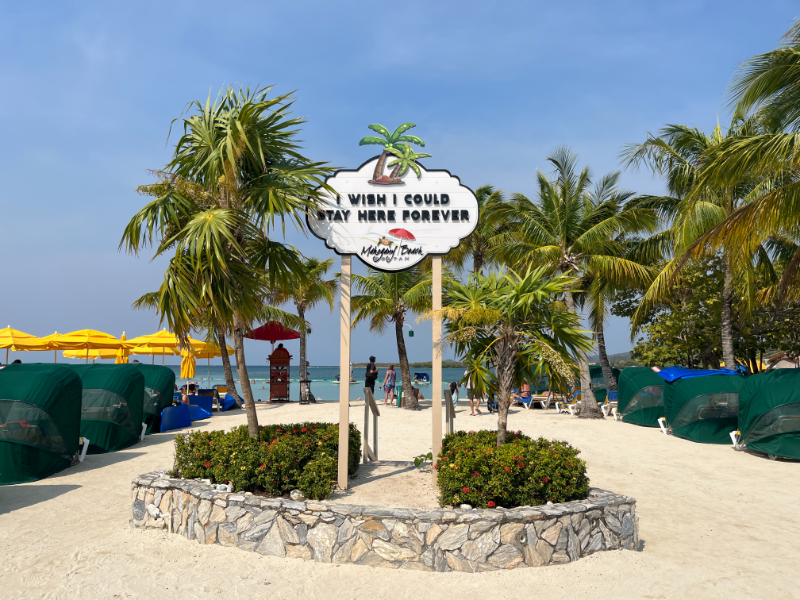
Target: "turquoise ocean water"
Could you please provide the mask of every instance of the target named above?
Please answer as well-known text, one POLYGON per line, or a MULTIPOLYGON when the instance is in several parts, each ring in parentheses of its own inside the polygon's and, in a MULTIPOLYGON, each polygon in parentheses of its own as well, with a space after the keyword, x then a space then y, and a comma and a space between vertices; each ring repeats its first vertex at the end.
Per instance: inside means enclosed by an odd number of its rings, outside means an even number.
MULTIPOLYGON (((338 401, 340 386, 332 382, 340 370, 335 366, 313 366, 309 368, 310 388, 315 397, 324 401, 338 401)), ((269 399, 269 366, 248 366, 248 373, 255 399, 265 401, 269 399)), ((197 365, 195 377, 191 381, 206 387, 225 383, 223 367, 219 365, 205 366, 200 360, 197 365)), ((350 398, 363 397, 364 367, 354 367, 354 376, 358 383, 350 385, 350 398)), ((298 381, 299 372, 297 366, 290 366, 290 396, 292 400, 299 400, 300 388, 298 381)), ((463 367, 454 369, 443 369, 443 381, 445 385, 452 381, 460 382, 464 372, 463 367)), ((375 391, 376 398, 384 398, 384 392, 378 389, 382 383, 386 370, 385 368, 379 368, 379 375, 375 391)), ((180 365, 166 365, 175 371, 178 386, 186 382, 180 378, 180 365)), ((415 369, 411 368, 412 379, 415 372, 426 373, 431 377, 431 369, 415 369)), ((237 383, 237 389, 241 394, 241 388, 238 382, 238 373, 234 367, 233 372, 234 379, 237 383)), ((430 397, 426 390, 430 389, 430 385, 423 385, 419 388, 426 397, 430 397)), ((459 392, 461 397, 466 397, 463 385, 459 392)), ((397 381, 400 385, 400 375, 398 370, 397 381)))

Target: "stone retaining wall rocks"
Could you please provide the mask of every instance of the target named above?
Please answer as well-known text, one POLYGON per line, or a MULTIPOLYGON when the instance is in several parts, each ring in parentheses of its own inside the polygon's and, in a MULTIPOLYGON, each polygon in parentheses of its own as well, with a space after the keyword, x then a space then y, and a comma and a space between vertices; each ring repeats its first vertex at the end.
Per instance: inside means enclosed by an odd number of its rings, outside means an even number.
POLYGON ((299 502, 281 498, 266 498, 246 493, 226 493, 201 481, 168 478, 164 472, 151 472, 132 481, 132 522, 133 527, 164 529, 204 544, 220 544, 271 556, 300 558, 331 563, 347 563, 428 571, 458 571, 473 572, 568 563, 600 550, 638 549, 638 519, 633 498, 593 488, 586 500, 553 505, 508 509, 446 510, 425 510, 360 506, 310 501, 299 502))

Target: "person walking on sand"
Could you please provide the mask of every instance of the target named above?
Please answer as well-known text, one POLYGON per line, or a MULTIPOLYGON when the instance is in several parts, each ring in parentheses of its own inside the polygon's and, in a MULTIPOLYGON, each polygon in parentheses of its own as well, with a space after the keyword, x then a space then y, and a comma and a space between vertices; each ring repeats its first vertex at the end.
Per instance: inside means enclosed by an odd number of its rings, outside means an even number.
POLYGON ((366 369, 365 376, 365 387, 369 388, 374 394, 375 383, 377 379, 378 375, 378 371, 375 362, 376 358, 373 356, 369 356, 369 362, 366 369))
POLYGON ((395 372, 394 368, 394 364, 390 364, 387 370, 384 381, 383 386, 385 393, 385 398, 384 405, 387 405, 390 396, 390 394, 393 402, 395 398, 396 370, 395 372))
POLYGON ((479 409, 481 398, 480 394, 474 391, 471 384, 471 378, 468 371, 465 371, 464 375, 467 377, 466 386, 467 390, 467 394, 470 404, 471 416, 476 416, 476 412, 479 415, 483 413, 479 409), (473 404, 473 399, 475 403, 473 404))

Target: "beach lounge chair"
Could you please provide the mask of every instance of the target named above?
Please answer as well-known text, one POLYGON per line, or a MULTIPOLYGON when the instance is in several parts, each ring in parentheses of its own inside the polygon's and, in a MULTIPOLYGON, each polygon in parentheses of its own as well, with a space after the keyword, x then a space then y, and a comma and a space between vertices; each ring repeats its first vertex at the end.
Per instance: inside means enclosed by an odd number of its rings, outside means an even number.
POLYGON ((601 412, 602 410, 604 416, 608 416, 610 411, 614 416, 615 420, 617 420, 618 391, 609 391, 606 397, 605 401, 601 407, 601 412))
POLYGON ((571 404, 563 400, 556 402, 556 407, 557 413, 561 414, 563 412, 568 411, 571 416, 578 414, 580 409, 579 402, 580 404, 581 390, 576 390, 573 395, 573 398, 571 404))
POLYGON ((161 413, 161 431, 164 432, 169 430, 180 429, 191 427, 192 420, 190 413, 189 406, 182 404, 165 408, 161 413))

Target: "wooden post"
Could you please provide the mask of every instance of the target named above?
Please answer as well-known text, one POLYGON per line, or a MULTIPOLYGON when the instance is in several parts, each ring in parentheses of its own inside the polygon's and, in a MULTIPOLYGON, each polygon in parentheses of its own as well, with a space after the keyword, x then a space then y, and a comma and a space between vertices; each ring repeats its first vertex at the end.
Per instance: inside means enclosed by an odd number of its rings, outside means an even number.
POLYGON ((340 489, 345 490, 348 486, 348 457, 349 435, 350 357, 351 325, 351 255, 342 255, 341 260, 340 299, 341 310, 340 323, 340 376, 338 473, 338 484, 340 489))
MULTIPOLYGON (((437 314, 432 323, 432 344, 433 348, 432 363, 432 464, 435 464, 442 445, 442 320, 441 315, 437 314)), ((442 256, 432 256, 432 311, 440 311, 442 307, 442 256)), ((433 477, 436 482, 436 470, 432 469, 433 477)))

